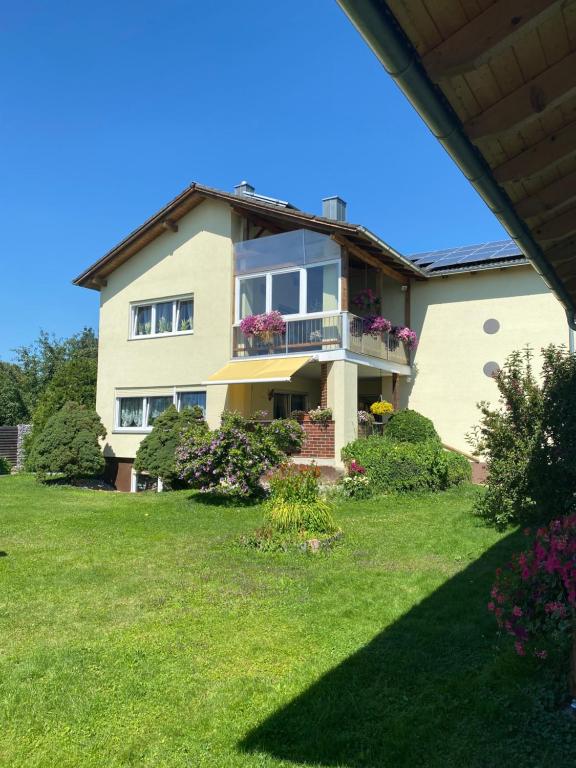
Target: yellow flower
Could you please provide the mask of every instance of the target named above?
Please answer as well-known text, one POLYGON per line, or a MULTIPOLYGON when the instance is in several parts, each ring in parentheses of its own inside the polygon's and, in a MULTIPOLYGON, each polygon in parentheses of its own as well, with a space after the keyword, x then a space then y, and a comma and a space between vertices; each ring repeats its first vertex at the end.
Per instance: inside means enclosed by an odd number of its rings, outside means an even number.
POLYGON ((390 402, 382 400, 374 402, 370 407, 371 413, 378 416, 382 416, 391 414, 394 410, 393 406, 390 402))

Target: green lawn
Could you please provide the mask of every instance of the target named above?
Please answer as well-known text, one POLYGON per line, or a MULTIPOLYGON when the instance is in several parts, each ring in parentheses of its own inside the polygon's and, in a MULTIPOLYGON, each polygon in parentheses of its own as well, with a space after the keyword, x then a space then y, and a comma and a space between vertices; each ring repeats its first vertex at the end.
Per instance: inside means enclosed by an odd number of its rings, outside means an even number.
POLYGON ((234 538, 260 523, 260 509, 210 506, 189 493, 127 495, 39 486, 28 476, 0 477, 0 589, 0 764, 7 767, 236 766, 451 766, 574 766, 575 724, 549 703, 550 672, 498 648, 486 604, 493 571, 519 543, 517 534, 506 537, 480 526, 470 515, 473 488, 429 496, 348 503, 335 511, 346 537, 331 554, 264 554, 236 547, 234 538))

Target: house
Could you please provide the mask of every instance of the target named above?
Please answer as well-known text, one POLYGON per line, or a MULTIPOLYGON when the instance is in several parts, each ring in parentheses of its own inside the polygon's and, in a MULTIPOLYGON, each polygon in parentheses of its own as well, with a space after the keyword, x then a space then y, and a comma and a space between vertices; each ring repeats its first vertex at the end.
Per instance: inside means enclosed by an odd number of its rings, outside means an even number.
POLYGON ((300 459, 339 467, 341 448, 358 434, 357 412, 383 396, 397 407, 411 407, 432 418, 445 444, 466 452, 466 434, 478 418, 477 401, 496 397, 492 373, 509 352, 529 344, 537 349, 551 342, 568 343, 568 328, 562 308, 537 273, 511 242, 405 257, 366 228, 346 221, 345 202, 337 197, 324 199, 322 217, 302 212, 289 203, 260 195, 244 181, 231 194, 194 183, 73 281, 100 292, 100 313, 97 409, 108 432, 104 447, 109 470, 119 490, 136 488, 132 465, 139 443, 150 430, 155 417, 170 405, 201 405, 211 428, 217 427, 222 410, 237 410, 248 416, 264 410, 274 419, 318 406, 332 409, 332 421, 324 427, 306 422, 307 440, 300 459), (385 325, 371 331, 365 316, 384 316, 392 326, 413 328, 420 340, 415 351, 385 325), (272 312, 281 313, 280 328, 254 333, 249 317, 272 312))

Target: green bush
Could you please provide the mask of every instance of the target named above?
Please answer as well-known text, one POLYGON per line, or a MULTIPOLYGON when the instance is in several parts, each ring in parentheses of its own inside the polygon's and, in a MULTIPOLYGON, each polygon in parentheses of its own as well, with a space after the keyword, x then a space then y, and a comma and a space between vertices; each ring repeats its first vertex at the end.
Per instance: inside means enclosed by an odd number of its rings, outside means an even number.
POLYGON ((164 483, 170 485, 178 485, 176 462, 176 449, 181 435, 185 434, 189 440, 195 435, 205 434, 208 430, 207 424, 202 417, 202 410, 197 406, 185 409, 179 413, 173 405, 156 418, 152 432, 144 438, 139 447, 136 456, 134 466, 137 471, 147 472, 153 477, 160 477, 164 483))
POLYGON ((98 439, 106 437, 106 432, 98 415, 94 410, 73 402, 67 402, 58 412, 49 418, 42 432, 33 446, 34 457, 33 458, 39 480, 45 480, 47 473, 61 473, 67 479, 72 479, 97 475, 103 471, 105 463, 98 439))
POLYGON ((445 489, 455 482, 461 482, 463 467, 460 456, 456 459, 450 458, 454 455, 444 450, 439 442, 435 440, 415 443, 397 442, 378 436, 372 436, 359 439, 345 446, 341 456, 347 461, 355 461, 364 467, 373 489, 377 492, 435 491, 445 489))
POLYGON ((286 454, 290 454, 298 452, 302 447, 305 437, 305 429, 294 419, 276 419, 262 428, 266 431, 274 441, 279 449, 286 454))
POLYGON ((409 409, 406 409, 393 414, 390 418, 384 430, 384 436, 389 440, 405 443, 417 443, 431 441, 440 442, 440 438, 431 420, 417 412, 409 409))
POLYGON ((472 477, 472 470, 470 462, 465 456, 452 451, 445 451, 445 458, 447 463, 448 481, 448 486, 458 485, 466 482, 470 482, 472 477))
POLYGON ((270 478, 270 497, 265 506, 265 521, 269 528, 278 533, 292 534, 302 532, 325 534, 332 533, 338 529, 332 517, 330 506, 325 500, 321 499, 318 484, 319 472, 316 466, 300 468, 293 465, 285 465, 270 478))
POLYGON ((10 474, 11 470, 11 465, 10 461, 6 458, 2 456, 0 456, 0 475, 5 475, 10 474))

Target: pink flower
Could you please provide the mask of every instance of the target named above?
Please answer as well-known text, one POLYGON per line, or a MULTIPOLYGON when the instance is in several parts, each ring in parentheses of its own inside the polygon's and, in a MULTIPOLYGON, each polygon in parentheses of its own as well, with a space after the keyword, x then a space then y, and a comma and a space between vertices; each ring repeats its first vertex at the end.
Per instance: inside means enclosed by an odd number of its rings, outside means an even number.
POLYGON ((490 612, 494 612, 495 608, 495 603, 492 601, 490 601, 487 606, 487 607, 490 612))
POLYGON ((518 617, 520 617, 524 614, 523 613, 522 609, 518 606, 514 606, 512 612, 513 616, 518 617))
POLYGON ((525 650, 524 645, 521 641, 516 641, 514 644, 515 649, 518 655, 523 656, 525 655, 525 650))

